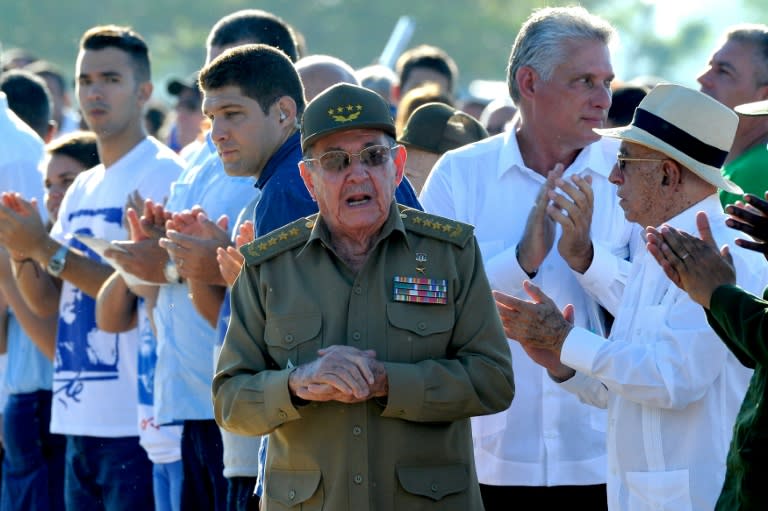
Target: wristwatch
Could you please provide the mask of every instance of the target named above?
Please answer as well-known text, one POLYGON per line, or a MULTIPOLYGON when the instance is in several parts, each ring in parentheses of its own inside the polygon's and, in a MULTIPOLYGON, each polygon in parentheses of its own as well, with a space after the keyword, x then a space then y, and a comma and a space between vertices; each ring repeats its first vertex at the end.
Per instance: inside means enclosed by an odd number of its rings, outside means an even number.
POLYGON ((168 283, 173 283, 178 284, 182 283, 182 279, 178 272, 177 266, 173 260, 169 259, 166 264, 163 270, 164 275, 168 283))
POLYGON ((49 260, 46 267, 46 271, 53 277, 59 277, 62 272, 64 268, 66 263, 66 259, 69 252, 68 247, 64 245, 61 245, 49 260))

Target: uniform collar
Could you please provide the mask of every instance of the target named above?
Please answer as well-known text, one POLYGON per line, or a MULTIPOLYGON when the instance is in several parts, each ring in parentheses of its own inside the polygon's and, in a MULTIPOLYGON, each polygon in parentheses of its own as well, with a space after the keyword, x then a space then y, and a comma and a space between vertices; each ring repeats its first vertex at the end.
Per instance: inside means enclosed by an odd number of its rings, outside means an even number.
MULTIPOLYGON (((300 256, 310 246, 314 244, 319 244, 325 247, 331 247, 331 236, 327 225, 321 215, 318 214, 307 220, 313 224, 309 238, 299 253, 300 256)), ((376 240, 373 246, 377 246, 381 241, 391 236, 393 232, 400 232, 406 241, 405 228, 399 210, 395 201, 393 200, 390 207, 387 219, 376 237, 376 240)))

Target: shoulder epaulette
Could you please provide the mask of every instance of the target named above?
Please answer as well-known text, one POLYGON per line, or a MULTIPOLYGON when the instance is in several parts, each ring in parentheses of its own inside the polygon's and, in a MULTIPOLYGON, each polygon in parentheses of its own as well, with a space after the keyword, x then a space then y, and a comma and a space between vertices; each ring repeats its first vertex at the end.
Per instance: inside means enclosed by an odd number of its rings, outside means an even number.
POLYGON ((451 242, 461 247, 465 246, 466 242, 473 236, 474 226, 446 218, 399 205, 401 218, 406 229, 415 232, 442 240, 451 242))
POLYGON ((256 239, 240 248, 240 252, 244 256, 246 264, 257 264, 269 259, 287 250, 291 249, 304 243, 308 240, 315 223, 317 215, 312 216, 299 219, 256 239))

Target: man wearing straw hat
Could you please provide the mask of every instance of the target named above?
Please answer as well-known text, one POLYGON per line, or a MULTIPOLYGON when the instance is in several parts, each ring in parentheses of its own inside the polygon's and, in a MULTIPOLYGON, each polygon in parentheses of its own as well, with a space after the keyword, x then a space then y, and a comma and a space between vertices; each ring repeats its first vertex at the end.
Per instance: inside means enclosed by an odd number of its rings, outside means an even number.
MULTIPOLYGON (((710 233, 711 227, 705 215, 701 214, 697 217, 697 226, 701 239, 665 224, 659 229, 648 227, 648 248, 670 278, 706 311, 708 321, 727 347, 747 366, 755 370, 737 418, 727 460, 727 469, 724 482, 715 509, 724 511, 768 509, 768 492, 763 490, 768 446, 765 440, 768 411, 765 407, 768 360, 766 356, 768 296, 768 288, 763 290, 762 298, 735 285, 736 277, 728 249, 720 249, 710 233)), ((741 204, 731 204, 726 209, 728 226, 749 235, 751 239, 740 238, 735 241, 738 246, 761 253, 768 259, 768 201, 751 194, 745 194, 741 204)), ((745 116, 768 115, 768 100, 735 106, 736 112, 745 116)))
MULTIPOLYGON (((565 388, 593 405, 607 408, 608 509, 673 509, 677 510, 712 509, 724 479, 726 455, 734 421, 751 375, 708 326, 703 310, 669 279, 648 251, 636 255, 609 340, 571 324, 572 305, 560 312, 550 298, 529 282, 525 285, 532 302, 494 292, 507 336, 519 340, 528 354, 565 388)), ((666 223, 680 229, 694 229, 697 210, 713 218, 713 236, 720 243, 732 241, 716 193, 719 188, 739 193, 739 187, 721 177, 720 169, 732 143, 739 119, 731 110, 706 95, 681 86, 660 83, 640 104, 630 125, 596 132, 622 140, 617 161, 610 175, 627 219, 644 227, 666 223)), ((732 252, 740 286, 752 290, 764 281, 762 257, 736 247, 732 252)))

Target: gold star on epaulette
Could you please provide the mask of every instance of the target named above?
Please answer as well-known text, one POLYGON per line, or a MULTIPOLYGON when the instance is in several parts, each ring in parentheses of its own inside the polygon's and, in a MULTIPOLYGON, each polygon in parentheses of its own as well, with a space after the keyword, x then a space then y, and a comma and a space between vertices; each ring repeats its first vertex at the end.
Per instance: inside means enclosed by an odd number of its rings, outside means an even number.
POLYGON ((278 242, 276 238, 272 237, 267 242, 270 247, 273 246, 275 246, 277 243, 278 242))
POLYGON ((453 229, 453 227, 449 224, 445 224, 442 226, 442 230, 447 233, 452 231, 453 229))
POLYGON ((282 241, 284 241, 288 239, 289 237, 288 233, 284 232, 280 232, 280 233, 278 236, 278 238, 282 241))
POLYGON ((453 230, 450 235, 452 237, 456 237, 460 236, 463 232, 463 227, 462 229, 461 225, 457 224, 453 230))
POLYGON ((433 228, 437 230, 441 230, 443 226, 441 223, 437 222, 433 222, 432 225, 433 228))
POLYGON ((260 243, 259 244, 259 249, 262 251, 266 250, 269 246, 266 242, 262 242, 260 243))
POLYGON ((420 217, 416 216, 414 216, 412 221, 413 221, 414 224, 419 225, 423 222, 422 221, 420 217))
POLYGON ((292 237, 299 236, 297 235, 301 232, 297 229, 299 228, 293 227, 295 228, 290 229, 289 233, 292 237))
POLYGON ((253 256, 258 256, 260 253, 253 244, 249 244, 247 248, 248 253, 253 256))

